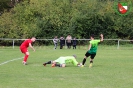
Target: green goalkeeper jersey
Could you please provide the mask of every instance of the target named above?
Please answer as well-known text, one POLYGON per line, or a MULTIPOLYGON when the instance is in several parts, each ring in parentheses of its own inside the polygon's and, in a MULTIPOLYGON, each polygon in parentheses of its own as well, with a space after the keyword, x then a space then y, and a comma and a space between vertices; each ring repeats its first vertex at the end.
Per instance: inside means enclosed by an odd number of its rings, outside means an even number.
POLYGON ((98 44, 100 41, 101 40, 92 40, 90 41, 91 47, 89 51, 88 49, 88 53, 92 54, 96 54, 97 50, 98 44))
POLYGON ((71 63, 76 66, 77 66, 78 62, 76 61, 75 57, 71 56, 67 56, 66 58, 65 56, 65 62, 66 64, 71 63))
POLYGON ((54 61, 59 63, 62 64, 74 64, 72 65, 77 66, 78 62, 76 60, 73 56, 67 56, 63 57, 60 57, 56 60, 54 61))

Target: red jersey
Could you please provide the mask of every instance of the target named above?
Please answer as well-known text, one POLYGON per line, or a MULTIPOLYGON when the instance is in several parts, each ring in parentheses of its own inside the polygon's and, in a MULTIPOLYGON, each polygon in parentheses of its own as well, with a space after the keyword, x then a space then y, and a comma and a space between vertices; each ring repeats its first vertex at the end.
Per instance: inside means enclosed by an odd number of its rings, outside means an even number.
POLYGON ((31 39, 29 39, 25 40, 21 45, 20 48, 28 48, 29 47, 29 43, 32 43, 31 39))

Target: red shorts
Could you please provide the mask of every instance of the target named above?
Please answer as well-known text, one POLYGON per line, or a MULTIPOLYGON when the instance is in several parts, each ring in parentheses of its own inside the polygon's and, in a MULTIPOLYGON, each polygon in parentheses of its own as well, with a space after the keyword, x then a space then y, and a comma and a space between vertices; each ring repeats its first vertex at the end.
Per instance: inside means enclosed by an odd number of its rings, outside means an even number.
POLYGON ((21 52, 24 53, 28 52, 28 49, 26 48, 22 48, 20 47, 21 52))

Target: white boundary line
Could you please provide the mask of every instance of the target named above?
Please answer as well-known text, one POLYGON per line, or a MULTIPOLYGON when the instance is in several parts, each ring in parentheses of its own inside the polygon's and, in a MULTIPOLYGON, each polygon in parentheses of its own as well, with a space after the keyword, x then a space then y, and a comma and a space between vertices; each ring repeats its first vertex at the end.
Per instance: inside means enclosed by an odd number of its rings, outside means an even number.
POLYGON ((21 58, 18 58, 6 61, 2 63, 0 63, 0 66, 8 63, 16 60, 22 59, 24 57, 19 57, 21 58))

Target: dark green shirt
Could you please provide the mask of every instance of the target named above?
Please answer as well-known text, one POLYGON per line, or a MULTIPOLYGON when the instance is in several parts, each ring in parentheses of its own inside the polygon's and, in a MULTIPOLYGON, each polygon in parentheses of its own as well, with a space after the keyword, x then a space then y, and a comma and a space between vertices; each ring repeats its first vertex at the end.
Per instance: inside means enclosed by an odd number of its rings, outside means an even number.
POLYGON ((88 49, 88 53, 92 54, 96 54, 98 46, 98 42, 99 44, 100 40, 92 40, 90 41, 91 47, 89 51, 88 49))

